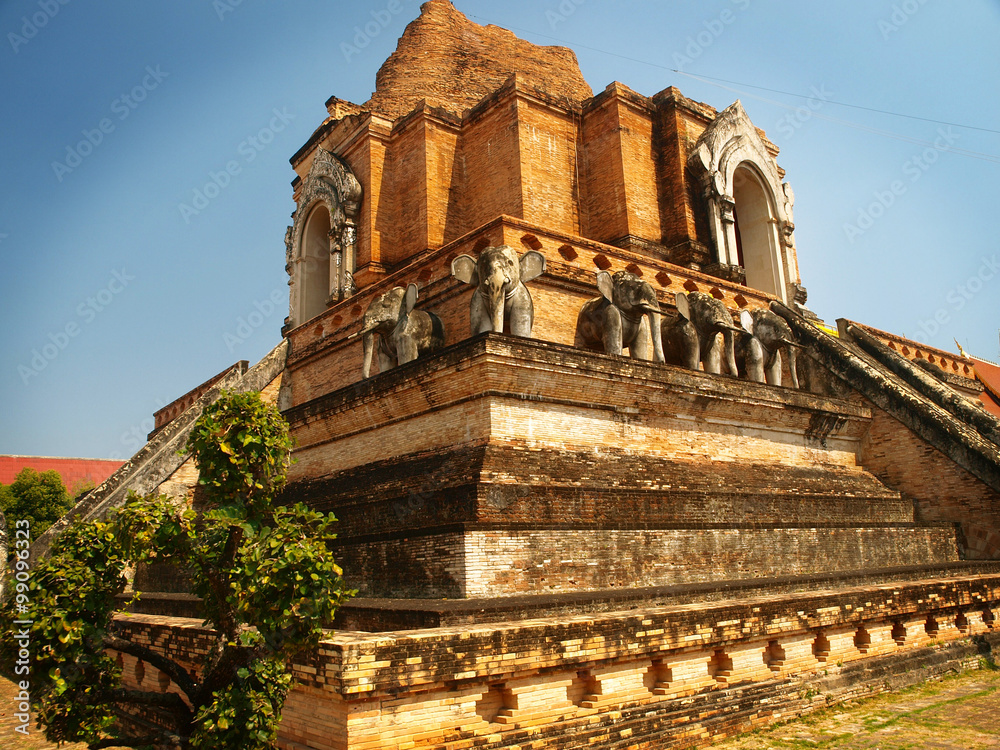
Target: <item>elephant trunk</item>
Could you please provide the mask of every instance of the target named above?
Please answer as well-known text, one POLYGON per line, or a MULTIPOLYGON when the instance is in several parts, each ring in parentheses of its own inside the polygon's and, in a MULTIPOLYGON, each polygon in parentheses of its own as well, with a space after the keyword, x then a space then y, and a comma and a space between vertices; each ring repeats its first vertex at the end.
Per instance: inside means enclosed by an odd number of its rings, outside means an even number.
POLYGON ((739 374, 735 356, 735 347, 734 332, 745 333, 741 330, 734 327, 728 327, 723 329, 724 347, 724 352, 726 364, 729 371, 734 377, 738 377, 739 374))
POLYGON ((648 318, 650 335, 652 340, 653 352, 653 362, 664 363, 665 361, 661 332, 661 315, 658 308, 650 306, 644 306, 643 308, 648 318))
POLYGON ((492 327, 492 331, 502 333, 504 328, 504 317, 506 297, 505 292, 507 280, 502 271, 498 271, 491 276, 485 278, 481 284, 480 289, 486 304, 492 327))
POLYGON ((502 292, 495 301, 491 301, 491 312, 492 328, 494 332, 502 333, 504 328, 504 297, 502 292))
POLYGON ((798 390, 800 388, 797 373, 797 346, 788 345, 786 349, 787 354, 790 379, 792 387, 798 390))
POLYGON ((364 355, 363 366, 363 378, 368 379, 370 376, 370 371, 372 362, 374 347, 374 329, 370 329, 363 332, 363 351, 364 355))

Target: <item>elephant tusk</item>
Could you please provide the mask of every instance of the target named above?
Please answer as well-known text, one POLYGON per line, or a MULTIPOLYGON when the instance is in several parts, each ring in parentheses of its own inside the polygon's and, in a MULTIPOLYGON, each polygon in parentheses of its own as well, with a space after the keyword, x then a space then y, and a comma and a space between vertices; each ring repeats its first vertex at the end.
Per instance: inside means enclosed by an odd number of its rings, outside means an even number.
POLYGON ((657 307, 646 305, 639 305, 638 308, 646 312, 660 314, 661 310, 657 307))
POLYGON ((379 324, 377 324, 370 327, 356 332, 347 336, 345 340, 351 340, 375 331, 379 328, 379 324))
POLYGON ((780 344, 801 350, 805 350, 807 347, 803 345, 796 342, 790 341, 786 339, 781 339, 780 344))

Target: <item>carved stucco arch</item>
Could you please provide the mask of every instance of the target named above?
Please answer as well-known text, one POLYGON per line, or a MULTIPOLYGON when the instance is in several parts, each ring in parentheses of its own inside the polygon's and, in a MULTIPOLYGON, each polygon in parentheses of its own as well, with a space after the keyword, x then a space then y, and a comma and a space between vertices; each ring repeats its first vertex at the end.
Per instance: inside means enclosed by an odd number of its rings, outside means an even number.
POLYGON ((286 270, 289 275, 290 297, 289 316, 285 326, 294 327, 314 316, 316 311, 304 311, 302 291, 305 285, 304 274, 308 273, 308 264, 304 262, 304 233, 310 217, 317 207, 324 207, 330 215, 329 303, 347 297, 354 293, 353 273, 355 269, 355 256, 357 237, 357 221, 363 188, 346 163, 336 155, 321 148, 317 148, 309 173, 300 190, 292 226, 286 231, 286 270))
POLYGON ((765 249, 758 246, 751 251, 770 253, 768 261, 774 265, 774 283, 766 289, 787 303, 806 300, 801 289, 793 237, 794 227, 792 211, 795 197, 789 185, 781 181, 777 165, 740 102, 736 102, 717 116, 700 137, 688 160, 689 168, 701 179, 709 210, 709 219, 717 262, 725 266, 738 266, 735 220, 736 205, 734 196, 739 169, 748 169, 759 183, 767 200, 773 226, 773 242, 765 249))

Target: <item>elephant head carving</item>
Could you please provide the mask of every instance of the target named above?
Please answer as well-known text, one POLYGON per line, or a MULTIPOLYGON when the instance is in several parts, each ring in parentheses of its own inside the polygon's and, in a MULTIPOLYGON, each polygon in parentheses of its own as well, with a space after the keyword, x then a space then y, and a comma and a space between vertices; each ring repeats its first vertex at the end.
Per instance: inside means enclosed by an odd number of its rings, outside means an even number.
POLYGON ((778 386, 782 385, 782 361, 781 352, 783 348, 788 358, 789 375, 792 387, 796 389, 800 388, 797 370, 797 349, 800 348, 789 325, 780 316, 769 310, 755 310, 751 313, 744 311, 741 317, 744 329, 750 335, 742 338, 737 347, 737 358, 743 375, 754 381, 778 386))
POLYGON ((591 348, 603 347, 605 353, 620 355, 626 346, 632 358, 665 362, 660 332, 661 326, 661 316, 656 293, 652 286, 632 273, 620 271, 612 275, 603 270, 597 273, 597 286, 603 296, 585 302, 579 314, 577 328, 578 340, 581 345, 591 348))
POLYGON ((397 365, 402 365, 415 359, 421 354, 439 349, 444 346, 444 329, 441 320, 433 313, 414 309, 418 296, 417 285, 412 283, 405 287, 395 287, 372 300, 362 319, 363 361, 362 373, 364 378, 369 378, 376 337, 378 341, 379 371, 383 372, 397 365))
POLYGON ((487 331, 502 332, 506 329, 516 336, 530 337, 533 323, 533 302, 525 283, 540 276, 545 271, 546 265, 545 257, 537 251, 529 251, 518 257, 511 247, 504 245, 484 248, 476 260, 468 255, 457 256, 452 263, 452 276, 475 287, 470 304, 470 328, 473 335, 487 331))
POLYGON ((663 348, 666 361, 697 370, 700 362, 705 372, 721 374, 724 359, 728 374, 737 375, 734 334, 743 334, 742 329, 736 327, 729 312, 723 303, 710 295, 702 292, 675 294, 677 314, 665 318, 662 324, 663 348))

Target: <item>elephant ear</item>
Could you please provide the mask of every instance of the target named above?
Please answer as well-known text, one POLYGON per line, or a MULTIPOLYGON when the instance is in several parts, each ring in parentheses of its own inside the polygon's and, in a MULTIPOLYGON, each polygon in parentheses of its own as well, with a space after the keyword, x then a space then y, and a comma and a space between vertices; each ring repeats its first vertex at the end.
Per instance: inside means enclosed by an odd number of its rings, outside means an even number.
POLYGON ((752 314, 746 310, 742 310, 740 313, 740 323, 744 331, 752 335, 754 332, 754 320, 752 314))
POLYGON ((476 260, 468 255, 459 255, 452 262, 451 268, 452 276, 467 284, 478 286, 479 280, 476 260))
POLYGON ((418 289, 416 283, 411 283, 406 287, 405 302, 405 310, 408 315, 414 308, 418 297, 418 289))
POLYGON ((606 271, 599 271, 597 274, 597 286, 603 297, 610 302, 613 302, 613 280, 611 274, 606 271))
POLYGON ((523 283, 533 280, 544 273, 546 268, 546 259, 541 253, 531 250, 522 255, 519 260, 520 274, 520 278, 523 283))
POLYGON ((675 303, 678 311, 682 318, 689 321, 691 317, 689 303, 686 293, 680 292, 675 295, 675 303))

